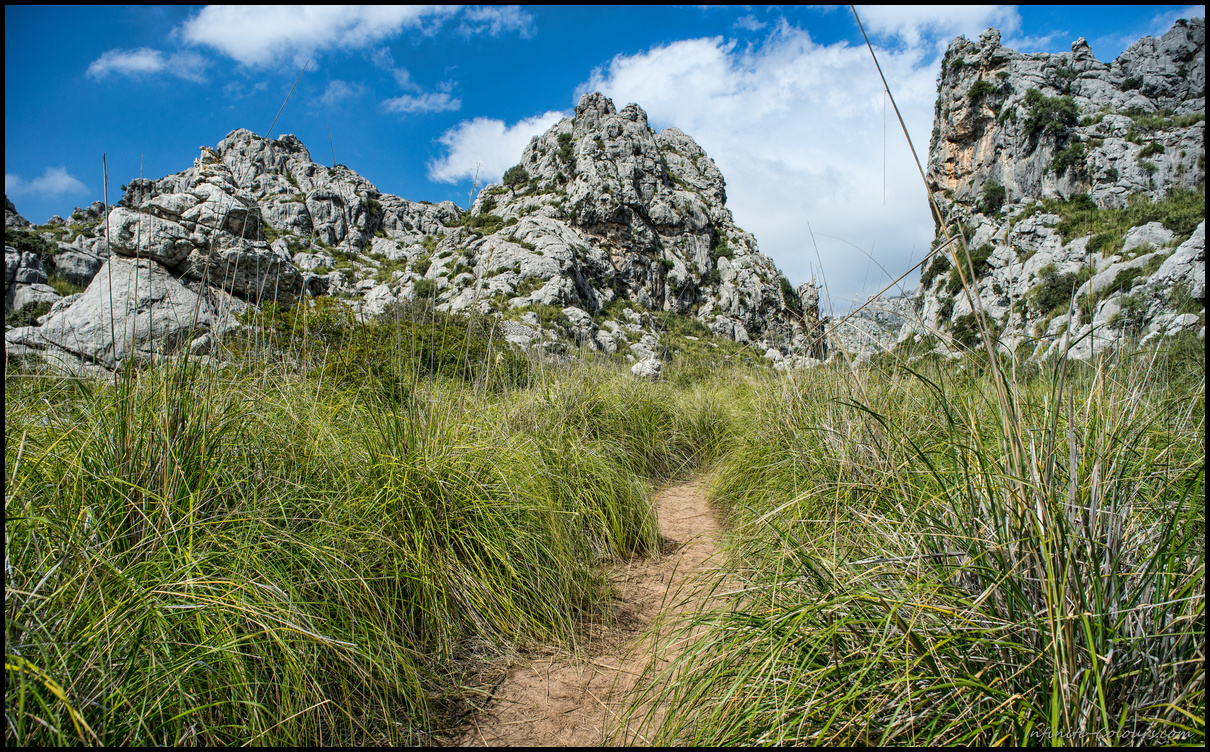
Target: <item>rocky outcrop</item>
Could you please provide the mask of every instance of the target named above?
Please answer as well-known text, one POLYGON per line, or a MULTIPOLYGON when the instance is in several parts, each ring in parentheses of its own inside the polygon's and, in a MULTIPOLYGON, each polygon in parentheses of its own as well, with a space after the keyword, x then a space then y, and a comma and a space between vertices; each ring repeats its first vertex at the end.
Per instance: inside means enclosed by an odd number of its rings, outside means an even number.
POLYGON ((986 31, 977 45, 961 37, 952 42, 943 60, 930 147, 928 179, 945 215, 955 203, 994 211, 1000 205, 1045 198, 1064 198, 1087 193, 1098 206, 1120 207, 1140 192, 1158 200, 1171 188, 1195 189, 1204 177, 1205 47, 1203 18, 1179 23, 1159 39, 1148 37, 1134 44, 1112 63, 1097 62, 1084 38, 1074 42, 1070 54, 1023 54, 1001 46, 997 30, 986 31))
POLYGON ((1110 64, 1097 61, 1083 38, 1064 54, 1024 54, 1002 47, 995 29, 984 33, 977 44, 961 37, 952 42, 944 58, 929 156, 928 182, 939 207, 937 248, 943 245, 945 232, 965 239, 970 257, 944 248, 923 268, 919 318, 902 327, 901 338, 937 336, 950 347, 973 343, 975 306, 985 311, 1005 349, 1042 355, 1062 350, 1082 358, 1132 337, 1166 336, 1184 328, 1204 331, 1205 40, 1203 19, 1180 21, 1162 37, 1141 39, 1110 64), (967 278, 974 271, 973 298, 968 300, 953 264, 959 258, 967 278))
POLYGON ((645 112, 633 103, 618 111, 607 97, 596 93, 584 95, 573 114, 530 142, 502 185, 489 186, 479 195, 464 226, 442 240, 425 275, 439 284, 438 299, 457 309, 473 305, 507 311, 552 305, 566 311, 575 338, 607 352, 625 345, 638 360, 647 357, 642 342, 622 345, 610 334, 626 322, 614 312, 624 308, 664 312, 698 319, 716 334, 741 342, 758 341, 785 351, 806 345, 801 301, 771 260, 759 252, 754 237, 736 226, 726 204, 725 181, 714 163, 692 139, 673 127, 657 133, 649 127, 645 112))
POLYGON ((14 345, 38 351, 49 350, 72 355, 84 361, 113 371, 131 359, 142 361, 173 353, 213 331, 220 331, 234 324, 233 315, 247 305, 217 289, 183 280, 155 261, 113 256, 95 277, 85 292, 75 297, 69 306, 52 310, 40 326, 18 328, 6 332, 6 347, 14 345))
POLYGON ((5 228, 23 228, 28 227, 32 224, 17 212, 16 207, 6 195, 5 200, 6 207, 5 224, 5 228))
MULTIPOLYGON (((408 298, 429 298, 442 310, 487 312, 498 317, 507 342, 557 353, 575 346, 649 361, 662 352, 655 313, 693 318, 713 333, 782 354, 809 349, 822 358, 817 294, 807 306, 750 234, 737 227, 726 205, 725 182, 716 165, 690 137, 673 128, 656 133, 637 104, 619 110, 600 93, 583 96, 573 115, 530 142, 503 184, 485 187, 467 213, 452 203, 412 202, 383 192, 349 168, 316 164, 297 137, 262 138, 244 129, 233 131, 214 148, 206 147, 190 169, 157 180, 137 179, 123 187, 125 196, 108 214, 100 202, 38 230, 59 249, 50 263, 60 276, 89 290, 45 315, 42 334, 20 333, 23 346, 63 348, 108 367, 133 354, 155 351, 137 320, 144 306, 166 305, 165 319, 150 318, 145 332, 176 332, 166 321, 184 321, 177 310, 204 287, 253 304, 271 300, 288 306, 309 295, 335 295, 369 318, 408 298), (137 267, 157 282, 120 307, 131 319, 100 327, 99 294, 134 294, 134 287, 110 287, 109 276, 118 268, 135 281, 137 267), (123 345, 98 341, 106 328, 133 332, 123 345), (66 330, 87 320, 97 325, 73 339, 66 330)), ((230 319, 212 311, 165 340, 169 350, 201 332, 220 332, 230 319)), ((12 277, 33 274, 33 265, 5 255, 12 277)))

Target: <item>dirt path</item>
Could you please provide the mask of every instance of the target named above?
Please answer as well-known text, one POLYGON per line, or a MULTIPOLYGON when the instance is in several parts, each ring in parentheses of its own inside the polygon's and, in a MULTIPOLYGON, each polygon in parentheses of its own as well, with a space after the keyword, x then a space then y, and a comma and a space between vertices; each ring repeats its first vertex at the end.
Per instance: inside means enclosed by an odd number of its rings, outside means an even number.
MULTIPOLYGON (((640 559, 614 569, 610 577, 618 592, 616 627, 595 630, 586 646, 575 655, 561 654, 518 660, 509 670, 486 713, 472 721, 459 742, 465 746, 594 746, 602 744, 606 727, 617 729, 616 719, 620 716, 637 677, 651 657, 656 640, 647 631, 659 614, 666 618, 693 607, 701 599, 693 593, 697 576, 714 568, 719 548, 719 527, 705 500, 701 480, 668 488, 656 496, 665 553, 657 558, 640 559)), ((627 736, 639 744, 646 741, 636 722, 627 736)))

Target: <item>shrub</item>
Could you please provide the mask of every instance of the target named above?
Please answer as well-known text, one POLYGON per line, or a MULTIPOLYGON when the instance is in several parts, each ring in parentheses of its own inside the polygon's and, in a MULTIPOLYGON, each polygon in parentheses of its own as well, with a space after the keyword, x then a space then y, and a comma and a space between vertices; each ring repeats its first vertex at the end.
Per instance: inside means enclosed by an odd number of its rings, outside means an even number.
POLYGON ((36 326, 38 318, 48 313, 54 303, 47 301, 42 301, 35 303, 28 303, 20 309, 7 314, 5 318, 5 322, 6 326, 18 327, 36 326))
POLYGON ((1055 264, 1048 264, 1038 271, 1038 283, 1029 291, 1029 297, 1036 311, 1045 317, 1065 310, 1070 303, 1075 289, 1091 276, 1091 270, 1086 267, 1077 272, 1059 273, 1055 264))
POLYGON ((1000 210, 1006 199, 1006 190, 1004 186, 993 180, 988 180, 982 187, 981 211, 986 214, 994 214, 1000 210))
MULTIPOLYGON (((951 336, 956 343, 969 350, 974 350, 980 347, 982 340, 979 325, 979 318, 975 313, 961 315, 953 322, 951 336)), ((999 333, 999 328, 994 319, 989 318, 988 323, 990 327, 993 341, 997 340, 999 333)))
POLYGON ((803 313, 801 301, 793 286, 785 276, 779 276, 779 285, 781 293, 785 302, 785 307, 789 310, 801 316, 803 313))
POLYGON ((1078 108, 1071 96, 1047 97, 1036 89, 1028 89, 1024 101, 1029 110, 1024 128, 1026 135, 1032 139, 1044 134, 1053 134, 1061 136, 1067 133, 1068 129, 1078 123, 1078 108))
POLYGON ((1071 169, 1075 169, 1077 173, 1085 172, 1085 165, 1086 151, 1083 143, 1076 142, 1057 152, 1049 166, 1057 176, 1062 177, 1071 169))
POLYGON ((559 160, 570 165, 574 162, 573 138, 571 134, 565 133, 560 133, 557 138, 559 146, 557 153, 559 160))
POLYGON ((996 91, 996 87, 985 79, 981 78, 974 82, 968 91, 967 95, 973 106, 977 106, 982 101, 984 97, 996 91))
POLYGON ((1141 160, 1148 157, 1160 154, 1164 154, 1166 150, 1163 144, 1153 141, 1144 146, 1138 153, 1136 156, 1136 160, 1141 160))
POLYGON ((437 283, 435 279, 422 278, 414 281, 414 296, 418 299, 425 299, 432 298, 435 294, 437 290, 437 283))
POLYGON ((44 261, 49 261, 58 250, 58 246, 33 231, 14 228, 5 228, 4 235, 5 245, 10 246, 22 253, 32 253, 44 261))
POLYGON ((1119 301, 1119 311, 1107 322, 1112 326, 1120 329, 1127 334, 1136 333, 1142 330, 1148 306, 1144 298, 1139 295, 1124 295, 1119 301))
POLYGON ((725 234, 714 229, 711 236, 710 254, 713 265, 717 265, 718 258, 733 258, 734 252, 731 248, 725 234))
POLYGON ((933 280, 944 273, 949 270, 951 265, 946 253, 943 251, 937 253, 922 274, 920 283, 922 289, 929 289, 933 280))

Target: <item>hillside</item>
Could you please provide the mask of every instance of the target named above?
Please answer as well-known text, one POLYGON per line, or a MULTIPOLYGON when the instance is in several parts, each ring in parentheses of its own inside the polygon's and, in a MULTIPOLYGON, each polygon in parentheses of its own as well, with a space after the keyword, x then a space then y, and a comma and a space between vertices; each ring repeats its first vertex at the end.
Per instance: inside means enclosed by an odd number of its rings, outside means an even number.
POLYGON ((385 193, 347 166, 324 167, 290 134, 270 141, 241 128, 212 148, 205 146, 191 168, 157 180, 139 179, 123 186, 125 196, 108 214, 109 244, 98 230, 105 207, 78 210, 71 222, 55 219, 27 249, 6 249, 8 311, 41 304, 36 320, 6 336, 13 347, 32 348, 52 357, 61 352, 111 369, 131 355, 189 348, 204 353, 212 336, 237 326, 235 316, 253 302, 291 306, 302 299, 333 295, 370 319, 399 302, 430 299, 441 311, 492 314, 506 339, 518 347, 559 354, 575 345, 636 360, 653 360, 663 347, 654 312, 683 318, 681 329, 749 344, 774 361, 808 346, 800 296, 748 233, 736 226, 726 205, 725 181, 714 163, 692 139, 674 128, 655 133, 637 104, 618 110, 601 94, 587 94, 567 118, 530 143, 504 185, 486 186, 467 213, 451 203, 414 202, 385 193), (64 275, 76 258, 85 260, 70 280, 88 289, 67 296, 47 285, 49 273, 64 275), (136 322, 153 299, 157 312, 146 327, 136 322), (111 289, 128 303, 110 318, 111 289), (110 331, 126 332, 127 345, 111 343, 110 331), (152 282, 138 291, 140 274, 152 282))
MULTIPOLYGON (((989 29, 976 44, 960 36, 950 46, 943 60, 928 162, 928 181, 939 208, 937 248, 945 242, 943 226, 966 239, 980 306, 998 331, 1002 347, 1040 354, 1057 352, 1067 339, 1074 357, 1084 357, 1136 336, 1148 340, 1188 330, 1204 332, 1205 50, 1204 19, 1180 21, 1161 38, 1142 38, 1111 63, 1098 62, 1083 38, 1064 54, 1024 54, 1000 46, 998 31, 989 29)), ((920 319, 906 324, 899 338, 946 333, 961 345, 974 339, 974 308, 962 290, 953 255, 946 249, 924 267, 917 302, 920 319)))

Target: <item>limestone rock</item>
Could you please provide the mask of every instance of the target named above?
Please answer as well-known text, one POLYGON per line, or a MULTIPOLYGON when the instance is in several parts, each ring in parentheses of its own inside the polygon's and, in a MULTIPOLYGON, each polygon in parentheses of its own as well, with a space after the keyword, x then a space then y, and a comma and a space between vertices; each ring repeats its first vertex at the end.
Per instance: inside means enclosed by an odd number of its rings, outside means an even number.
MULTIPOLYGON (((974 286, 975 303, 996 330, 1002 349, 1085 358, 1140 334, 1147 340, 1196 327, 1183 317, 1193 314, 1204 323, 1204 221, 1190 234, 1190 226, 1145 222, 1121 232, 1060 230, 1060 216, 1037 210, 1040 199, 1081 201, 1091 220, 1098 210, 1123 208, 1133 201, 1161 201, 1173 190, 1193 191, 1204 185, 1205 40, 1203 18, 1179 22, 1161 37, 1140 39, 1110 64, 1098 62, 1083 39, 1075 41, 1069 54, 1023 54, 1000 46, 998 34, 987 32, 977 44, 961 37, 952 42, 944 58, 926 176, 939 205, 938 246, 942 245, 944 228, 965 230, 967 247, 982 261, 974 286)), ((975 311, 957 282, 949 251, 942 250, 924 267, 917 311, 905 318, 899 340, 937 336, 946 344, 974 338, 975 311)))
POLYGON ((87 286, 95 275, 103 265, 104 261, 98 256, 88 251, 65 244, 60 244, 60 251, 53 256, 51 263, 55 273, 69 282, 82 286, 87 286))
POLYGON ((52 314, 24 344, 42 349, 52 347, 112 370, 130 358, 141 360, 177 351, 206 331, 221 331, 233 324, 232 311, 239 307, 238 301, 206 287, 189 288, 163 266, 152 260, 116 256, 109 259, 86 290, 65 309, 52 314))
MULTIPOLYGON (((509 306, 545 305, 578 309, 591 318, 617 298, 648 308, 695 317, 727 336, 768 336, 785 344, 802 338, 803 322, 796 295, 769 258, 758 252, 755 239, 735 225, 726 202, 725 183, 716 165, 692 139, 677 129, 651 130, 644 111, 633 103, 618 111, 607 97, 595 92, 582 97, 574 113, 529 143, 519 162, 528 179, 522 186, 488 186, 474 202, 470 227, 491 223, 496 230, 457 239, 466 260, 486 290, 512 296, 509 306)), ((581 340, 608 352, 614 338, 600 337, 586 325, 576 324, 581 340)), ((469 303, 469 297, 452 291, 438 298, 454 307, 469 303)))
POLYGON ((30 221, 21 216, 17 211, 15 205, 10 201, 6 194, 5 199, 6 208, 5 217, 5 228, 23 228, 31 226, 30 221))
POLYGON ((638 362, 633 365, 630 370, 635 377, 654 381, 660 378, 662 367, 661 361, 651 355, 638 362))
POLYGON ((46 302, 53 303, 61 298, 58 292, 48 285, 40 283, 18 284, 14 286, 11 307, 13 311, 18 311, 27 306, 46 302))
POLYGON ((110 249, 117 254, 130 257, 150 258, 165 266, 177 267, 195 250, 195 243, 190 239, 191 233, 178 223, 166 220, 152 214, 135 212, 121 207, 115 207, 108 217, 108 234, 110 249))
MULTIPOLYGON (((33 253, 27 252, 19 254, 13 277, 13 284, 42 284, 48 281, 47 271, 40 257, 33 253)), ((8 249, 6 246, 6 277, 7 279, 8 255, 8 249)))

